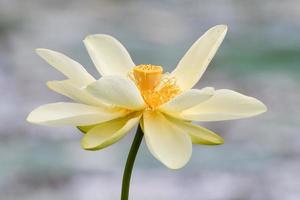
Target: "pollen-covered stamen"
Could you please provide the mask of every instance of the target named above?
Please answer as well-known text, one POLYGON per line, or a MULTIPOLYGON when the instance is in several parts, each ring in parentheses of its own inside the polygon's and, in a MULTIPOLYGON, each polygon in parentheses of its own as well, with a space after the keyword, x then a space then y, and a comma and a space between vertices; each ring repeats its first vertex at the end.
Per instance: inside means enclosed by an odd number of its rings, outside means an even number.
POLYGON ((135 82, 141 93, 145 101, 150 109, 154 109, 165 103, 173 98, 180 93, 180 89, 176 84, 176 80, 168 76, 163 76, 163 69, 161 66, 149 65, 138 65, 133 69, 133 73, 130 76, 135 82))

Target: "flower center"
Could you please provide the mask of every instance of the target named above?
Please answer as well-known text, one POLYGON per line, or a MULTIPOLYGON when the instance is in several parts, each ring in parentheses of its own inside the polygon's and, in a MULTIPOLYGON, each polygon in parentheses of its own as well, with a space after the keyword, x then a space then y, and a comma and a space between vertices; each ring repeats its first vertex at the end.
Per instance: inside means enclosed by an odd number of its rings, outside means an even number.
POLYGON ((180 93, 180 88, 176 84, 175 78, 170 78, 167 74, 163 75, 163 69, 161 66, 151 65, 146 65, 142 64, 137 66, 133 68, 133 72, 131 78, 136 84, 140 91, 145 101, 150 109, 154 109, 170 100, 180 93))

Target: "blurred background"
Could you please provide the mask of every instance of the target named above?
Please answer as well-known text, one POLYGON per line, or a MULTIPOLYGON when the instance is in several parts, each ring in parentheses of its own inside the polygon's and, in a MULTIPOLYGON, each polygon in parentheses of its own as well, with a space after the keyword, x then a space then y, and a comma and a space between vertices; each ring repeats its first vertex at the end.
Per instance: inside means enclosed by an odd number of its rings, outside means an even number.
POLYGON ((120 142, 101 151, 95 152, 84 151, 80 147, 81 132, 71 127, 46 127, 30 124, 25 121, 27 114, 34 108, 42 104, 68 100, 46 88, 45 82, 49 80, 59 80, 64 77, 35 54, 34 48, 43 47, 62 52, 83 64, 94 76, 99 77, 81 41, 89 34, 100 33, 111 34, 119 39, 128 49, 136 64, 147 63, 162 65, 170 71, 174 68, 179 60, 195 40, 209 28, 218 24, 228 24, 229 31, 221 47, 197 87, 213 86, 218 89, 229 88, 262 100, 268 107, 268 112, 258 117, 236 121, 217 122, 203 124, 225 138, 225 144, 220 146, 194 146, 192 159, 185 168, 178 171, 169 170, 156 160, 143 143, 137 158, 131 186, 131 199, 150 200, 300 200, 300 80, 300 2, 296 0, 239 0, 198 1, 140 0, 50 0, 0 0, 0 89, 1 93, 0 108, 0 200, 7 200, 82 200, 91 199, 112 200, 119 199, 122 173, 128 151, 133 137, 132 133, 120 142))

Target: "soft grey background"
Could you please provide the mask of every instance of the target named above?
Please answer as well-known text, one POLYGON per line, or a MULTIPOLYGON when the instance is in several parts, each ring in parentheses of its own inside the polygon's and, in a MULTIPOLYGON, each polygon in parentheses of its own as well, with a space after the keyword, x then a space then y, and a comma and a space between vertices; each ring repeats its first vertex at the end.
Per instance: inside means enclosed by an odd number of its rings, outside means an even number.
POLYGON ((82 41, 86 35, 96 33, 110 34, 118 38, 128 49, 136 63, 149 63, 163 65, 166 69, 171 70, 194 41, 209 28, 217 24, 228 24, 229 31, 218 53, 197 87, 212 86, 216 88, 229 88, 256 97, 265 102, 269 109, 267 113, 258 117, 236 121, 210 123, 204 124, 224 137, 227 142, 220 147, 194 146, 192 159, 184 169, 173 171, 166 168, 151 156, 144 143, 139 153, 134 171, 131 190, 131 199, 152 200, 300 200, 300 123, 300 86, 300 58, 300 2, 296 0, 244 0, 194 1, 98 0, 0 0, 0 200, 82 200, 93 199, 110 200, 119 199, 122 170, 132 138, 132 133, 120 142, 104 150, 96 152, 88 152, 81 149, 79 142, 82 134, 73 127, 63 127, 57 128, 32 125, 25 121, 26 116, 33 108, 46 103, 66 100, 65 98, 47 89, 44 83, 49 80, 60 80, 62 75, 44 62, 33 52, 36 47, 44 47, 63 52, 83 64, 94 75, 99 77, 87 54, 82 41))

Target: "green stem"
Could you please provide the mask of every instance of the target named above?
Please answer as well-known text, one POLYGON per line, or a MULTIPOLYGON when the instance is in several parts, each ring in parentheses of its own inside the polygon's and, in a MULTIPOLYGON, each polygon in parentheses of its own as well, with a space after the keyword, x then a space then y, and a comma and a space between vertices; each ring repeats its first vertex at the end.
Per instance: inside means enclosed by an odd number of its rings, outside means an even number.
POLYGON ((138 151, 142 140, 143 138, 143 132, 140 126, 140 124, 137 129, 135 137, 132 144, 128 155, 127 160, 124 171, 123 175, 122 186, 121 196, 121 200, 128 200, 129 194, 130 183, 132 171, 136 157, 138 151))

